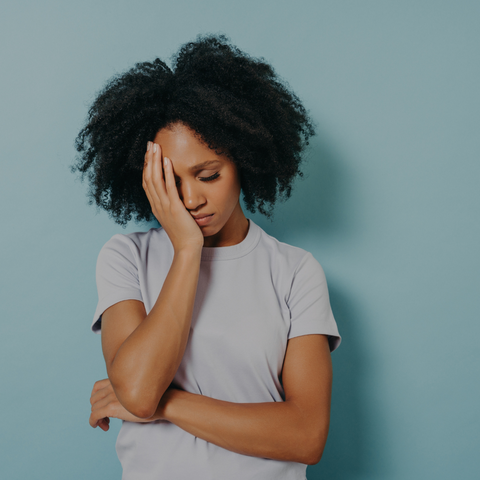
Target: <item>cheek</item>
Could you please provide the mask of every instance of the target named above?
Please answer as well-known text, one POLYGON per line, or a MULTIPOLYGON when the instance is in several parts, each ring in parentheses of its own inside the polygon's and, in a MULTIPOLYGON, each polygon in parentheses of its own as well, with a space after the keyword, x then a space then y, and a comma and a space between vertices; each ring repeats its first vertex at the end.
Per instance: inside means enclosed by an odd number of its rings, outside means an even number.
POLYGON ((210 200, 214 202, 219 209, 226 210, 233 210, 237 203, 238 203, 241 189, 239 179, 235 169, 228 169, 228 171, 224 171, 221 179, 211 191, 210 189, 210 200))
POLYGON ((240 191, 240 187, 236 177, 234 177, 229 179, 229 181, 225 183, 224 198, 225 203, 232 205, 236 204, 239 198, 240 191))

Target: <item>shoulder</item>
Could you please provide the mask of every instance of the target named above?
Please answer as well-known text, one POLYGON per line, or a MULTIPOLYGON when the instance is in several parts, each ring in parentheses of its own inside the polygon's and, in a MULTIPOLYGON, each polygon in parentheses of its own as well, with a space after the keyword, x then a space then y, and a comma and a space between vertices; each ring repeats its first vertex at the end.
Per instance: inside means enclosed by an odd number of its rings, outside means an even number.
POLYGON ((299 247, 282 242, 262 230, 260 243, 262 256, 269 259, 271 277, 282 299, 290 313, 290 328, 287 339, 306 335, 321 334, 328 336, 331 351, 337 348, 340 343, 340 337, 330 304, 328 288, 323 268, 311 252, 299 247))
POLYGON ((255 260, 255 268, 262 266, 269 269, 272 280, 276 287, 281 289, 285 298, 289 298, 293 289, 303 286, 308 286, 308 282, 313 280, 316 284, 325 282, 326 281, 323 269, 312 253, 304 249, 279 240, 258 227, 260 231, 260 239, 257 248, 257 254, 255 260))
POLYGON ((296 270, 304 264, 308 264, 315 263, 319 265, 317 261, 310 252, 302 248, 281 241, 265 232, 262 228, 257 226, 260 231, 260 239, 259 246, 263 255, 268 255, 275 264, 280 265, 294 274, 296 270))
POLYGON ((134 245, 140 248, 144 245, 148 245, 152 240, 158 239, 162 237, 164 231, 162 227, 152 228, 147 231, 143 232, 144 231, 133 232, 125 234, 119 233, 114 234, 104 245, 104 247, 111 247, 119 245, 134 245))
POLYGON ((115 233, 102 247, 99 254, 99 258, 103 256, 107 256, 115 253, 128 258, 134 257, 137 258, 141 258, 153 247, 168 247, 168 237, 161 226, 157 228, 152 228, 144 232, 132 232, 127 234, 115 233))

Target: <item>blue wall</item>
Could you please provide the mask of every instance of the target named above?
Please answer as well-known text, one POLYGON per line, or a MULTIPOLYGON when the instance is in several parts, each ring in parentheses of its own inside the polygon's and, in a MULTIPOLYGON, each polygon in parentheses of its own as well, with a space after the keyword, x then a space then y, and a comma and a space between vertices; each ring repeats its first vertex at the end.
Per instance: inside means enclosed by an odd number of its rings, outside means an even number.
POLYGON ((0 19, 0 125, 2 234, 1 239, 1 323, 0 332, 2 424, 0 442, 2 479, 120 479, 121 469, 114 450, 119 421, 106 433, 88 426, 90 391, 95 381, 106 376, 99 337, 88 330, 96 304, 95 261, 101 246, 114 234, 147 229, 151 226, 131 224, 125 230, 87 204, 86 187, 68 171, 75 154, 73 142, 85 118, 88 105, 107 79, 141 61, 168 57, 198 33, 225 32, 238 47, 273 64, 305 103, 317 123, 319 134, 311 143, 305 177, 290 200, 279 207, 273 223, 256 215, 251 217, 276 238, 309 249, 324 267, 330 287, 332 304, 344 342, 333 355, 335 375, 330 436, 322 462, 307 469, 309 480, 479 479, 479 419, 480 257, 479 198, 480 154, 480 3, 473 1, 409 0, 395 1, 300 1, 246 0, 234 3, 219 0, 38 2, 21 0, 3 3, 0 19))

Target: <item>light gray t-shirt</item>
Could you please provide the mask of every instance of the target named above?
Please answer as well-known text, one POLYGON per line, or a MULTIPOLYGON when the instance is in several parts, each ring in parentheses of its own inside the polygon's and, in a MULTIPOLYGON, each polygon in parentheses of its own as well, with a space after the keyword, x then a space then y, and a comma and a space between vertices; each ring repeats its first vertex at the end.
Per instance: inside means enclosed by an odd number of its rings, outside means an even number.
MULTIPOLYGON (((249 232, 240 244, 226 247, 203 248, 199 279, 187 347, 174 380, 177 385, 187 391, 235 403, 280 402, 286 400, 280 379, 287 343, 290 338, 310 334, 327 334, 332 352, 341 342, 331 309, 325 276, 321 266, 310 252, 278 241, 249 219, 249 232)), ((123 469, 122 480, 261 480, 304 480, 307 465, 243 455, 222 448, 195 436, 166 421, 136 423, 123 421, 116 443, 116 450, 123 469)), ((103 246, 98 257, 96 275, 99 298, 91 330, 100 334, 102 313, 111 305, 127 299, 142 300, 148 315, 156 301, 173 259, 173 247, 166 232, 160 227, 144 232, 116 234, 103 246)))

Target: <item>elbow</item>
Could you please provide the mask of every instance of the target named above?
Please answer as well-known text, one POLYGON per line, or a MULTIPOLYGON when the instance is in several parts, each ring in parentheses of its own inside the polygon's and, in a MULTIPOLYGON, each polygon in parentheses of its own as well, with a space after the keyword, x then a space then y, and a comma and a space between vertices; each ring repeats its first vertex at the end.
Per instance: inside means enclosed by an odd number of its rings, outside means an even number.
POLYGON ((155 414, 160 399, 157 400, 151 393, 142 390, 131 385, 116 381, 114 379, 110 379, 112 385, 117 398, 121 405, 133 415, 142 419, 147 419, 151 417, 155 414))
POLYGON ((151 417, 155 414, 160 399, 153 398, 152 396, 142 392, 137 392, 130 390, 124 397, 125 402, 124 405, 127 410, 135 416, 143 419, 147 419, 151 417))
POLYGON ((318 444, 310 445, 308 449, 305 449, 305 454, 302 463, 309 465, 315 465, 320 462, 323 454, 324 448, 324 444, 322 445, 318 444))
POLYGON ((316 448, 309 453, 303 461, 302 463, 312 466, 315 465, 320 462, 321 458, 323 454, 323 448, 316 448))
POLYGON ((310 435, 308 435, 308 440, 306 440, 306 445, 303 451, 304 453, 302 463, 309 465, 315 465, 320 462, 321 458, 322 458, 328 434, 328 425, 325 425, 320 428, 318 428, 310 435))
POLYGON ((147 419, 151 417, 155 414, 156 408, 152 408, 148 405, 145 405, 136 403, 132 403, 132 405, 127 407, 128 406, 124 407, 131 413, 135 416, 142 419, 147 419))

